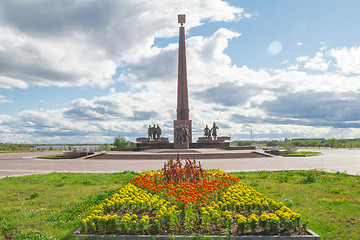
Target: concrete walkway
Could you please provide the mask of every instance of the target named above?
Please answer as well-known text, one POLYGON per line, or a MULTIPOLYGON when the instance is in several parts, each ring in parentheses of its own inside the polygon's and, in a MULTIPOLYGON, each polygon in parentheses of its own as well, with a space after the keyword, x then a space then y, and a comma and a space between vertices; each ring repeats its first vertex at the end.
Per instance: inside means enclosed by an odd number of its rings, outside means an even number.
MULTIPOLYGON (((163 167, 164 160, 154 159, 143 160, 141 159, 124 159, 120 160, 112 159, 39 159, 38 156, 47 155, 50 153, 0 153, 0 178, 8 176, 15 176, 40 173, 61 172, 82 172, 95 173, 127 171, 143 171, 151 169, 158 169, 163 167)), ((296 170, 321 169, 331 172, 339 171, 354 175, 360 175, 360 150, 338 149, 321 149, 316 151, 321 151, 324 155, 311 157, 278 157, 242 158, 212 159, 201 159, 200 161, 204 168, 219 168, 228 172, 268 170, 266 171, 296 170)), ((50 154, 62 154, 60 153, 52 152, 50 154)))

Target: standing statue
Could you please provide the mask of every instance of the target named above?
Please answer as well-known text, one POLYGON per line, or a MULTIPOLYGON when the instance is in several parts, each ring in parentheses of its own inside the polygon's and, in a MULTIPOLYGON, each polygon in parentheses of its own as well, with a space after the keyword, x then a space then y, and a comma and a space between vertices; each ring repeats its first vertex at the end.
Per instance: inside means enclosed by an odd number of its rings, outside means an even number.
POLYGON ((211 131, 212 135, 214 139, 215 141, 217 137, 217 129, 219 129, 219 127, 215 124, 217 123, 213 122, 213 126, 210 131, 211 131))
POLYGON ((153 130, 151 126, 152 125, 149 125, 148 130, 148 137, 151 142, 153 135, 153 130))
POLYGON ((155 141, 156 139, 156 130, 155 123, 152 128, 153 129, 152 132, 152 140, 155 141))
POLYGON ((211 132, 209 128, 208 129, 208 125, 207 124, 204 130, 204 135, 207 139, 211 140, 211 132))
POLYGON ((155 132, 155 140, 159 141, 160 139, 161 134, 162 132, 160 127, 158 126, 160 125, 156 125, 155 132))

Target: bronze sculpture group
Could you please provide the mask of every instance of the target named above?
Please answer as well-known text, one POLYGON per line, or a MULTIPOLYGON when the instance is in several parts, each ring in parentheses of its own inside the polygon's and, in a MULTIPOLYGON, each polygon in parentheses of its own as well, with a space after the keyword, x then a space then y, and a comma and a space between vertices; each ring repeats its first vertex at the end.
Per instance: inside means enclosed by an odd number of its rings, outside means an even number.
POLYGON ((148 137, 150 141, 159 141, 160 137, 162 133, 161 128, 160 129, 159 125, 153 125, 153 128, 150 124, 148 130, 148 137))
POLYGON ((190 132, 188 126, 184 125, 180 125, 175 127, 174 136, 174 142, 177 144, 186 144, 190 139, 190 132))
POLYGON ((219 127, 215 124, 217 123, 213 122, 213 125, 211 129, 208 128, 208 126, 207 124, 204 130, 204 133, 205 137, 209 140, 216 140, 217 136, 217 129, 219 129, 219 127))

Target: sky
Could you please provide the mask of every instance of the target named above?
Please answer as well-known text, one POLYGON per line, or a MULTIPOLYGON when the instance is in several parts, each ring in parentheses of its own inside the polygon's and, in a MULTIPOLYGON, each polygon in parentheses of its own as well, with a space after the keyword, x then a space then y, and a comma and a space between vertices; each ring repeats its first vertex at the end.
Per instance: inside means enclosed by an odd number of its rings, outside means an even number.
POLYGON ((115 136, 120 134, 133 142, 138 137, 146 137, 148 124, 158 124, 162 128, 163 136, 173 140, 173 121, 176 117, 178 29, 177 14, 186 14, 186 45, 190 114, 193 125, 193 141, 202 136, 204 127, 216 122, 219 127, 218 136, 231 136, 233 140, 269 140, 289 138, 360 138, 360 33, 358 29, 360 1, 354 0, 301 0, 296 1, 280 0, 239 0, 235 1, 207 0, 163 0, 159 1, 137 0, 69 0, 57 1, 27 0, 0 0, 0 143, 36 143, 43 144, 66 143, 112 143, 115 136))

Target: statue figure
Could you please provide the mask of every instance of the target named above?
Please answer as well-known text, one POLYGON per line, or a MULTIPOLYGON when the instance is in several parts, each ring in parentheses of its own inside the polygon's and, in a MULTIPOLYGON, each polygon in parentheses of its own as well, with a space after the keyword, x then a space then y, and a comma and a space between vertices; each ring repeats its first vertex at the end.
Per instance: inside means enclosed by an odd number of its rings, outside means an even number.
POLYGON ((155 140, 159 141, 160 139, 161 134, 162 132, 160 127, 158 126, 160 125, 156 125, 155 132, 155 140))
POLYGON ((155 123, 152 128, 152 140, 155 141, 156 139, 156 130, 155 123))
POLYGON ((184 139, 184 143, 187 143, 189 140, 190 135, 189 134, 189 129, 187 125, 184 125, 183 127, 184 131, 183 129, 184 133, 183 131, 184 139))
POLYGON ((179 135, 180 139, 179 137, 179 141, 182 145, 185 141, 186 137, 185 129, 183 125, 180 125, 179 128, 179 135))
POLYGON ((152 125, 149 125, 148 130, 148 137, 151 142, 153 135, 153 130, 151 126, 152 125))
POLYGON ((208 125, 207 124, 204 130, 204 135, 207 139, 211 140, 211 132, 209 128, 208 129, 208 125))
POLYGON ((190 138, 189 131, 189 130, 188 126, 184 125, 180 125, 175 127, 174 138, 175 136, 174 142, 177 143, 184 144, 188 142, 190 138))
POLYGON ((217 137, 217 129, 219 129, 219 127, 215 124, 217 123, 213 122, 213 126, 210 131, 211 131, 212 135, 214 139, 215 141, 217 137))
POLYGON ((180 125, 181 126, 176 126, 175 129, 175 143, 181 143, 182 141, 182 126, 180 125))
POLYGON ((175 126, 174 133, 174 142, 177 143, 179 142, 179 126, 175 126))

